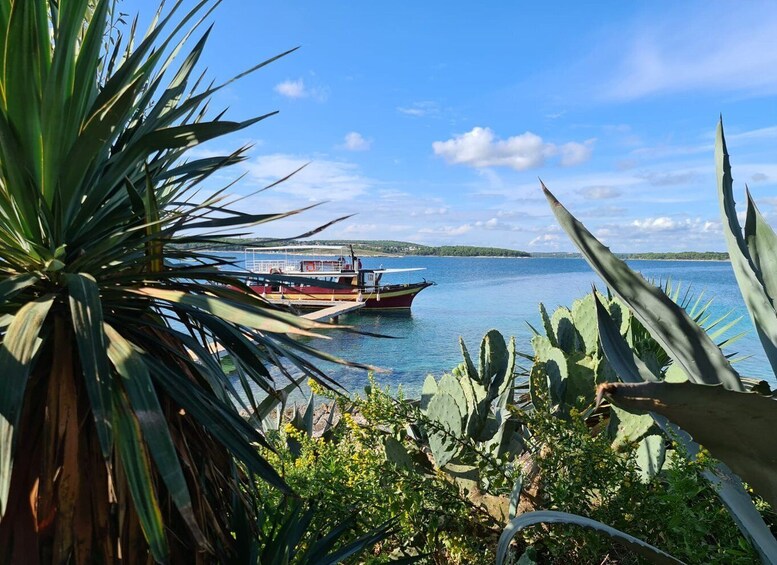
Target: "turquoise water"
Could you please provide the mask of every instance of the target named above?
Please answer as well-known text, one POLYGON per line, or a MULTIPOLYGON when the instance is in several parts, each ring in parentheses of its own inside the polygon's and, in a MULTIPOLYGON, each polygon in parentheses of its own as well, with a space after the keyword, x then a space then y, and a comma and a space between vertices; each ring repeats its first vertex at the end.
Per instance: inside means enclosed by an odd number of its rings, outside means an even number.
MULTIPOLYGON (((476 352, 482 336, 493 327, 506 336, 516 336, 517 350, 531 354, 529 325, 540 328, 538 305, 542 301, 550 311, 561 305, 567 306, 590 291, 592 283, 603 289, 602 283, 582 259, 539 258, 535 259, 426 257, 364 258, 364 267, 426 267, 426 271, 394 275, 390 282, 407 282, 424 278, 438 283, 418 294, 411 313, 362 313, 343 316, 339 321, 365 331, 391 336, 389 340, 344 332, 330 332, 332 340, 311 340, 317 347, 347 359, 378 366, 386 371, 376 375, 379 382, 395 388, 401 384, 409 396, 416 396, 427 374, 442 375, 460 362, 458 339, 462 335, 471 352, 476 352)), ((731 333, 746 333, 729 351, 750 357, 734 365, 741 374, 775 381, 751 324, 729 263, 724 262, 652 261, 629 261, 630 266, 652 280, 669 280, 713 300, 712 311, 716 316, 732 311, 732 316, 742 318, 731 333)), ((327 372, 350 391, 360 391, 367 382, 367 374, 363 371, 325 363, 327 372)))

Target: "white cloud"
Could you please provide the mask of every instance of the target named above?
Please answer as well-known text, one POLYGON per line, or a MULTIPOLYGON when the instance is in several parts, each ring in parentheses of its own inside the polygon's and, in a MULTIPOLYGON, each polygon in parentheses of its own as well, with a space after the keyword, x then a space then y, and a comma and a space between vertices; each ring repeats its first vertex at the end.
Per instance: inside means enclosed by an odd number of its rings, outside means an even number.
POLYGON ((344 148, 351 151, 365 151, 371 148, 371 140, 367 140, 358 132, 353 131, 346 134, 344 140, 344 148))
POLYGON ((561 166, 569 166, 580 164, 590 158, 593 139, 583 143, 571 142, 559 147, 552 143, 545 142, 541 137, 531 132, 526 132, 503 140, 497 138, 491 128, 475 127, 471 130, 446 141, 435 141, 432 145, 435 154, 442 157, 450 164, 462 164, 477 168, 490 167, 508 167, 521 171, 542 166, 547 158, 561 155, 561 166))
POLYGON ((699 180, 699 172, 690 170, 688 171, 679 171, 667 173, 662 173, 651 171, 640 173, 636 176, 646 179, 651 185, 659 187, 681 185, 686 185, 699 180))
POLYGON ((697 249, 703 245, 710 249, 720 247, 722 242, 720 240, 721 226, 720 222, 701 218, 658 216, 634 219, 629 222, 603 225, 595 231, 597 237, 617 243, 622 250, 632 250, 635 246, 642 249, 665 250, 682 250, 697 249))
MULTIPOLYGON (((441 206, 439 207, 428 207, 421 210, 413 210, 408 214, 412 217, 423 216, 441 216, 446 215, 449 211, 448 207, 441 206)), ((406 197, 407 195, 403 195, 406 197)))
POLYGON ((674 231, 688 225, 690 221, 686 219, 684 222, 679 222, 669 217, 664 216, 662 217, 639 219, 633 221, 631 225, 639 230, 646 231, 674 231))
POLYGON ((610 85, 601 91, 616 99, 633 99, 656 94, 715 89, 726 91, 749 91, 755 94, 773 93, 777 91, 777 52, 774 48, 774 39, 777 35, 777 11, 774 4, 763 2, 739 2, 734 11, 728 3, 707 3, 704 10, 695 10, 689 6, 684 10, 664 11, 661 19, 646 23, 645 18, 624 32, 631 37, 616 37, 612 48, 626 55, 610 85), (725 28, 725 40, 717 33, 711 31, 725 28))
POLYGON ((307 97, 310 94, 306 91, 303 79, 299 79, 297 80, 287 80, 276 85, 275 87, 275 91, 284 96, 290 98, 294 98, 294 99, 307 97))
POLYGON ((306 86, 303 79, 301 78, 295 80, 286 80, 276 85, 274 89, 276 92, 288 98, 295 99, 312 98, 320 102, 324 101, 327 97, 327 89, 318 87, 311 88, 306 86))
POLYGON ((472 230, 472 224, 464 224, 457 226, 443 226, 432 228, 428 227, 419 229, 417 233, 424 234, 451 236, 457 236, 465 234, 472 230))
POLYGON ((361 175, 358 166, 350 162, 322 159, 309 159, 295 155, 281 154, 271 154, 257 157, 243 164, 248 172, 250 181, 262 185, 268 185, 287 175, 305 165, 298 173, 276 187, 275 191, 296 196, 309 201, 320 201, 325 200, 336 201, 349 200, 365 193, 375 182, 361 175))
POLYGON ((561 154, 560 164, 565 167, 579 165, 589 160, 592 153, 593 139, 589 139, 583 143, 573 142, 566 143, 560 146, 560 156, 561 154))
POLYGON ((615 218, 622 217, 627 214, 627 209, 622 207, 610 206, 602 206, 586 210, 577 213, 577 218, 615 218))
POLYGON ((343 231, 344 233, 351 234, 366 234, 373 233, 377 232, 381 230, 382 226, 375 224, 349 224, 343 231))
POLYGON ((777 137, 777 126, 772 126, 768 127, 762 128, 742 132, 734 134, 727 134, 726 136, 727 144, 732 144, 732 142, 771 139, 777 137))
POLYGON ((477 221, 474 225, 479 228, 487 230, 494 230, 509 231, 513 230, 513 226, 510 224, 502 221, 496 217, 493 217, 485 221, 477 221))
POLYGON ((622 192, 617 188, 610 186, 589 186, 576 191, 587 199, 596 200, 612 199, 621 196, 622 192))
POLYGON ((412 103, 410 106, 402 107, 398 107, 397 111, 403 114, 414 117, 425 117, 438 115, 440 111, 439 106, 436 102, 430 101, 420 101, 412 103))
POLYGON ((555 234, 543 234, 533 239, 529 242, 529 246, 536 247, 543 247, 558 248, 560 237, 555 234))

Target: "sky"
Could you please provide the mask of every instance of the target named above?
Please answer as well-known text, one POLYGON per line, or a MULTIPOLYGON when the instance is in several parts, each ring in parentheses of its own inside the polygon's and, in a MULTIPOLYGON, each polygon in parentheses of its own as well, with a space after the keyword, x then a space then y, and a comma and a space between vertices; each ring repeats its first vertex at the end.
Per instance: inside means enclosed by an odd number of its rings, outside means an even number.
MULTIPOLYGON (((587 2, 561 1, 410 2, 225 0, 208 19, 214 24, 202 62, 210 79, 223 82, 255 64, 294 47, 299 50, 228 86, 213 98, 213 112, 228 109, 224 119, 241 120, 276 110, 280 113, 231 136, 192 150, 192 156, 225 153, 250 143, 249 159, 213 181, 223 184, 239 179, 231 188, 245 213, 278 212, 319 204, 316 208, 255 230, 256 236, 277 237, 298 234, 343 215, 355 215, 327 229, 320 237, 352 239, 391 239, 434 245, 484 245, 538 252, 574 250, 556 223, 540 189, 540 179, 573 214, 615 252, 646 251, 725 250, 717 202, 713 148, 716 123, 722 114, 731 156, 737 201, 743 203, 746 183, 764 215, 777 221, 777 3, 753 0, 587 2), (294 177, 258 195, 253 193, 306 164, 294 177)), ((122 0, 121 10, 148 20, 159 4, 144 0, 122 0)))

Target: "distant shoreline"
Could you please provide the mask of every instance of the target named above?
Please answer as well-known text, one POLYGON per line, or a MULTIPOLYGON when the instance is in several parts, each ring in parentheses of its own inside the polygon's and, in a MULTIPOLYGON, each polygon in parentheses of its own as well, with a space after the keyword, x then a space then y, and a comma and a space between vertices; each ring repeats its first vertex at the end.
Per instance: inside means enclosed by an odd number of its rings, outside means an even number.
MULTIPOLYGON (((273 254, 282 255, 309 255, 330 256, 349 255, 348 248, 355 249, 356 255, 364 258, 371 257, 440 257, 453 258, 457 257, 478 258, 527 258, 582 259, 582 254, 573 252, 541 252, 533 253, 509 248, 464 245, 450 245, 432 246, 393 240, 308 240, 295 242, 286 247, 309 247, 304 252, 294 253, 280 251, 273 254)), ((614 253, 621 260, 675 261, 729 261, 728 253, 712 251, 681 251, 679 252, 634 252, 614 253)), ((218 248, 198 249, 194 246, 182 246, 191 250, 206 253, 241 253, 247 248, 253 248, 255 253, 260 253, 259 249, 275 242, 271 241, 240 238, 229 238, 224 241, 217 240, 209 243, 218 248)))
MULTIPOLYGON (((582 256, 561 255, 557 256, 547 254, 539 256, 530 255, 526 256, 488 255, 432 255, 377 253, 373 253, 359 255, 364 258, 377 257, 384 258, 402 258, 407 257, 430 258, 461 258, 484 259, 557 259, 584 260, 582 256)), ((685 258, 671 257, 651 258, 615 253, 620 260, 631 261, 696 262, 721 262, 730 263, 730 258, 685 258)), ((265 255, 288 255, 297 256, 314 255, 332 257, 340 256, 340 253, 332 253, 319 252, 315 253, 269 253, 265 255)), ((223 253, 242 254, 243 250, 215 249, 193 250, 198 253, 223 253)))

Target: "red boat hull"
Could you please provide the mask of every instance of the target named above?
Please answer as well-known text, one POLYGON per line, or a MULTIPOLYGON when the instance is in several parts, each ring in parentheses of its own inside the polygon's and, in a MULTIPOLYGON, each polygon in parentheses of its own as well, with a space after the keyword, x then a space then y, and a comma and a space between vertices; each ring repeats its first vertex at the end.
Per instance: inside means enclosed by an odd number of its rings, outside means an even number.
POLYGON ((361 301, 365 303, 362 309, 371 310, 381 310, 410 309, 416 294, 435 283, 427 282, 407 284, 387 285, 382 286, 377 289, 339 288, 327 288, 312 286, 286 286, 282 287, 267 285, 251 285, 252 289, 270 300, 287 302, 293 304, 297 302, 299 307, 320 308, 323 301, 341 302, 354 301, 361 301))

